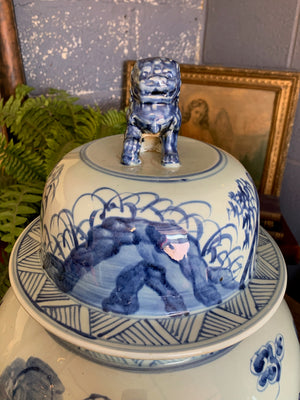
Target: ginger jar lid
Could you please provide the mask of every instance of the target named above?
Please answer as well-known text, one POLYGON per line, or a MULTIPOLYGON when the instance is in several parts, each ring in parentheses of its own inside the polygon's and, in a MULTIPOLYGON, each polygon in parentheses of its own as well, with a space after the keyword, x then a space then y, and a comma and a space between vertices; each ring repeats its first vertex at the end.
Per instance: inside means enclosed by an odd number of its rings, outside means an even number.
POLYGON ((146 152, 140 154, 141 164, 137 166, 126 166, 120 163, 122 139, 119 135, 86 144, 67 155, 57 166, 48 179, 44 194, 41 220, 42 238, 41 252, 43 268, 58 288, 83 302, 107 312, 144 317, 158 317, 182 315, 196 312, 221 303, 246 285, 256 265, 256 250, 258 237, 259 209, 256 190, 250 177, 239 162, 217 148, 195 140, 179 137, 180 165, 166 167, 161 164, 161 155, 157 152, 146 152))

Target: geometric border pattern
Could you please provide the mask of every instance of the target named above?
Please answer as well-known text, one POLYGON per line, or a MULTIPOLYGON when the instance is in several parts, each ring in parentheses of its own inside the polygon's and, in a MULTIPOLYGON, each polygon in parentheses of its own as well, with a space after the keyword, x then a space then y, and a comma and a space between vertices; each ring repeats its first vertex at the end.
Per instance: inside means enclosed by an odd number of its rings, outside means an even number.
POLYGON ((45 272, 42 266, 40 256, 40 221, 38 217, 24 231, 19 238, 13 250, 10 261, 10 275, 11 283, 17 298, 30 315, 56 336, 74 345, 111 356, 147 359, 170 359, 180 357, 181 352, 188 356, 195 356, 221 349, 237 343, 261 327, 276 311, 283 297, 286 284, 286 273, 284 260, 279 249, 268 233, 262 229, 260 230, 256 264, 254 275, 246 287, 233 297, 218 305, 199 313, 176 317, 153 318, 136 318, 107 313, 79 301, 70 295, 59 290, 45 272))

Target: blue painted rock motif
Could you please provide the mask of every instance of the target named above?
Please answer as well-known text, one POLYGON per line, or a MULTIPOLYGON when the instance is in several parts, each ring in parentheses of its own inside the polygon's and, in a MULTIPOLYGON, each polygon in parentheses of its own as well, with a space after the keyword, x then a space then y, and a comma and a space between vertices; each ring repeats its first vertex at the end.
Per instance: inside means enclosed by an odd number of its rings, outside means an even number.
POLYGON ((178 205, 169 200, 170 205, 161 210, 160 203, 164 203, 166 199, 160 199, 156 193, 118 193, 107 188, 100 188, 91 195, 99 200, 103 208, 94 210, 89 217, 87 233, 82 230, 83 222, 77 226, 73 221, 76 208, 62 210, 58 215, 53 215, 51 226, 58 224, 65 227, 63 236, 52 237, 51 248, 45 249, 43 260, 43 266, 58 288, 105 310, 127 315, 136 313, 146 308, 140 307, 142 288, 152 292, 151 300, 162 305, 165 313, 174 315, 185 314, 200 304, 206 307, 218 304, 233 291, 244 285, 245 279, 251 272, 254 262, 258 224, 255 194, 247 180, 241 179, 236 182, 238 190, 229 193, 227 212, 230 222, 223 226, 214 225, 215 230, 202 242, 206 225, 211 223, 195 212, 196 204, 201 204, 210 211, 211 207, 207 202, 193 201, 178 205), (241 268, 240 246, 234 240, 237 229, 236 221, 244 226, 244 235, 243 246, 250 249, 241 280, 237 281, 234 276, 241 268), (152 212, 153 219, 142 217, 147 210, 152 212), (69 253, 62 257, 65 252, 65 248, 70 249, 69 253), (194 225, 194 231, 189 231, 190 225, 194 225), (189 203, 193 212, 188 212, 189 203))

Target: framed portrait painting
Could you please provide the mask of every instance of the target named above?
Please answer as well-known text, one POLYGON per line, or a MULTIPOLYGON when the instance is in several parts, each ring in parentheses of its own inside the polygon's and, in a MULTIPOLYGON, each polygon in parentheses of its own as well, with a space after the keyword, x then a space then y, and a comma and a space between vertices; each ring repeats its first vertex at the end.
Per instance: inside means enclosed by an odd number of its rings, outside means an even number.
MULTIPOLYGON (((182 116, 182 122, 180 134, 218 146, 234 156, 242 163, 252 176, 260 193, 268 195, 279 196, 282 178, 298 99, 300 74, 296 72, 276 71, 200 66, 180 64, 182 82, 179 103, 182 116)), ((129 102, 130 73, 135 61, 127 61, 126 66, 126 77, 125 104, 129 102)))

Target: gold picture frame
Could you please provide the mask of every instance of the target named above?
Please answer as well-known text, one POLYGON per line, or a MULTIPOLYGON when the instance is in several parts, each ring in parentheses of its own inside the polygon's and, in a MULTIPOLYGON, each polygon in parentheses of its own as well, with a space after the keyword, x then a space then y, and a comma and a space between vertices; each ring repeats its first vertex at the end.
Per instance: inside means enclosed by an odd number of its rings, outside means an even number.
MULTIPOLYGON (((232 154, 242 162, 251 174, 258 188, 260 194, 279 196, 298 98, 299 93, 300 73, 295 72, 201 66, 185 64, 180 65, 182 83, 179 104, 182 114, 182 121, 181 134, 213 143, 232 154), (198 107, 198 124, 189 117, 193 108, 198 107), (202 126, 199 121, 199 112, 202 116, 202 126)), ((125 61, 125 76, 124 99, 125 105, 129 105, 130 91, 130 76, 135 60, 125 61)))

